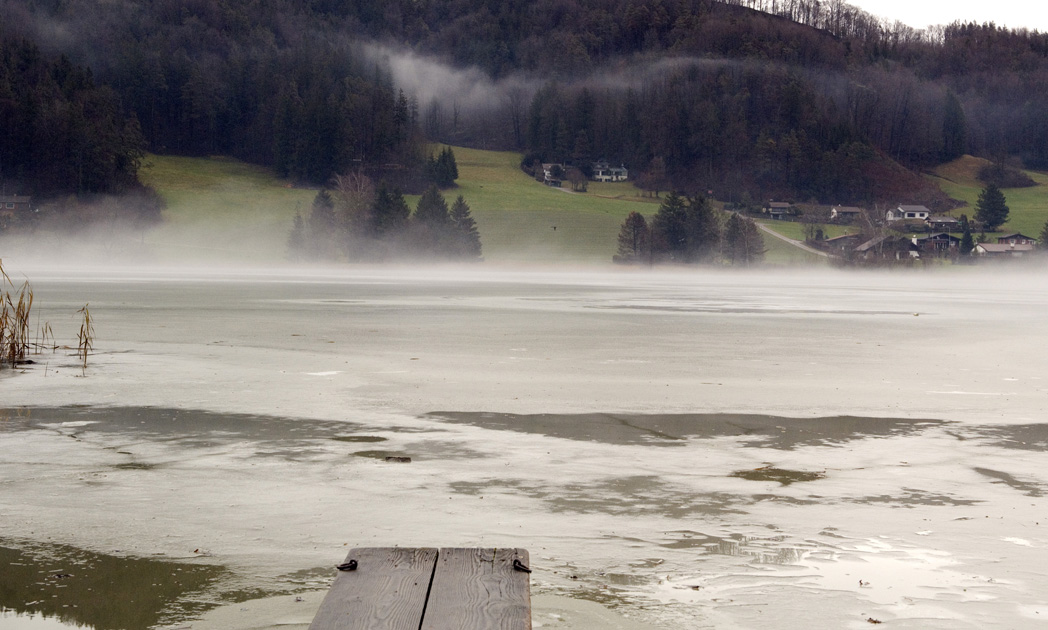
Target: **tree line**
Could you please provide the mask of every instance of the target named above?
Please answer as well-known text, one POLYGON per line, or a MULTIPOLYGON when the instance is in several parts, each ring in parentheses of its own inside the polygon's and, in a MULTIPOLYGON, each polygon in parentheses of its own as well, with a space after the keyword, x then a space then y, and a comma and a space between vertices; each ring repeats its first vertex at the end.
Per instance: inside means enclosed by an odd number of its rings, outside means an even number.
POLYGON ((629 214, 620 228, 614 262, 622 264, 646 264, 669 263, 685 264, 704 263, 720 263, 736 266, 748 266, 762 261, 765 253, 763 239, 755 222, 735 212, 724 213, 716 210, 706 197, 690 197, 670 191, 666 196, 650 223, 642 214, 633 211, 629 214))
POLYGON ((324 189, 318 192, 307 216, 296 215, 288 240, 288 258, 297 261, 329 261, 374 262, 409 259, 442 259, 450 261, 476 261, 482 258, 482 246, 479 233, 468 204, 460 194, 450 206, 436 185, 432 185, 421 195, 412 213, 400 189, 383 182, 376 187, 370 178, 359 171, 335 177, 333 190, 324 189))
POLYGON ((19 189, 25 194, 52 193, 90 195, 131 192, 140 189, 136 174, 145 151, 145 142, 137 118, 123 114, 117 94, 109 87, 97 85, 90 69, 74 64, 65 56, 44 54, 34 42, 9 33, 0 24, 0 180, 12 190, 19 189))
MULTIPOLYGON (((136 120, 148 150, 189 155, 224 154, 274 168, 281 176, 322 185, 335 173, 359 171, 417 194, 441 177, 427 160, 424 141, 453 140, 522 151, 550 160, 581 163, 601 157, 625 165, 653 190, 670 188, 737 201, 771 196, 839 203, 878 199, 945 204, 913 171, 969 152, 1000 160, 1017 155, 1029 167, 1048 167, 1048 34, 961 23, 921 30, 878 19, 840 0, 506 0, 406 0, 360 2, 269 0, 42 0, 0 3, 0 18, 9 36, 47 44, 45 55, 65 54, 76 63, 90 63, 93 80, 113 93, 98 109, 115 111, 119 122, 136 120), (361 46, 362 40, 396 43, 460 67, 478 66, 495 79, 520 73, 550 79, 545 89, 505 94, 496 114, 460 121, 457 102, 422 103, 404 86, 394 85, 388 64, 361 46), (592 68, 618 68, 625 64, 640 67, 639 77, 607 83, 592 68), (439 111, 454 111, 455 125, 438 125, 439 111)), ((96 186, 86 173, 83 186, 96 186)))

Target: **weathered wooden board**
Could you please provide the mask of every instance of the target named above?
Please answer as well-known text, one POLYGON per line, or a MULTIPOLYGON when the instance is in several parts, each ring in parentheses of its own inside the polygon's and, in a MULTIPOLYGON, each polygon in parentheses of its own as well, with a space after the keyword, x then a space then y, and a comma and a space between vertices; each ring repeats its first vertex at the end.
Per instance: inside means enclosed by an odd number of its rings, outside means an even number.
POLYGON ((435 548, 357 548, 350 551, 346 561, 357 560, 357 569, 352 571, 340 571, 310 626, 310 630, 350 629, 355 630, 419 630, 438 554, 435 548))
POLYGON ((525 549, 441 548, 421 630, 531 630, 530 574, 514 569, 514 560, 519 560, 522 565, 529 566, 529 554, 525 549))

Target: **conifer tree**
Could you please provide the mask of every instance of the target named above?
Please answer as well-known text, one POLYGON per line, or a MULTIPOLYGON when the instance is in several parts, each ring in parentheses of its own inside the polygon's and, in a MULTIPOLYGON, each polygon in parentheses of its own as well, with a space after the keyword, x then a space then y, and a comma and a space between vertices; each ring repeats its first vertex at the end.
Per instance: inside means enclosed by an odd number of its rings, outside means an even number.
POLYGON ((390 188, 384 181, 380 186, 376 196, 371 215, 369 230, 370 236, 381 239, 396 238, 401 234, 408 223, 410 210, 400 191, 394 188, 390 188))
POLYGON ((310 215, 308 221, 308 237, 311 257, 317 259, 329 259, 334 258, 336 250, 337 221, 335 216, 333 199, 327 190, 322 190, 317 193, 312 203, 310 215))
POLYGON ((976 218, 984 224, 984 230, 992 232, 997 230, 1000 226, 1008 220, 1009 211, 1005 197, 996 184, 990 182, 982 191, 979 196, 976 208, 976 218))
POLYGON ((975 248, 974 239, 971 230, 971 228, 966 216, 962 216, 961 220, 962 226, 962 238, 959 247, 959 251, 962 256, 970 256, 975 248))
POLYGON ((463 259, 474 260, 480 259, 482 252, 482 247, 479 232, 471 213, 469 205, 464 200, 463 196, 459 195, 453 204, 450 213, 451 223, 455 237, 454 241, 455 245, 454 252, 456 256, 463 259))
POLYGON ((446 201, 435 184, 423 193, 419 200, 412 218, 412 231, 414 244, 418 251, 426 253, 443 253, 449 248, 450 236, 450 218, 449 211, 446 201))
POLYGON ((615 263, 638 263, 650 258, 650 231, 646 220, 642 214, 634 211, 629 214, 621 226, 618 238, 617 254, 612 258, 615 263))

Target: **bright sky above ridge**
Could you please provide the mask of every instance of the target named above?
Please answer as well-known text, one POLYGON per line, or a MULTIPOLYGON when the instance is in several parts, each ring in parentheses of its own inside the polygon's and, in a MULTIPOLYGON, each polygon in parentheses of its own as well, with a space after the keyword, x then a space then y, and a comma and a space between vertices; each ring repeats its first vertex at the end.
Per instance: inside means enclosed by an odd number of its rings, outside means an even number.
POLYGON ((1012 28, 1026 28, 1048 32, 1048 7, 1038 1, 1022 0, 996 0, 989 2, 982 0, 850 0, 848 4, 853 4, 874 15, 900 21, 918 29, 937 24, 948 24, 956 20, 994 23, 1012 28))

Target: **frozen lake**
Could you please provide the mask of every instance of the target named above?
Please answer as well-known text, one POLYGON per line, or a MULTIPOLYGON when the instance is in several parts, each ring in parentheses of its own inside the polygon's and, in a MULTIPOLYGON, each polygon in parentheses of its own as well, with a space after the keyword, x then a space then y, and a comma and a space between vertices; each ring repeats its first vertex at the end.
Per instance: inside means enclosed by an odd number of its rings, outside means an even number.
POLYGON ((77 271, 20 268, 5 260, 11 277, 29 276, 35 291, 34 313, 66 343, 75 343, 78 309, 89 302, 96 329, 95 350, 84 373, 67 351, 41 355, 26 369, 0 371, 0 562, 14 567, 0 583, 0 628, 47 628, 24 615, 39 612, 94 627, 209 627, 197 618, 210 606, 283 595, 244 613, 289 627, 311 617, 316 601, 287 596, 325 588, 349 546, 517 546, 531 552, 536 627, 667 628, 865 628, 874 620, 905 628, 1048 628, 1048 352, 1048 274, 1011 275, 1009 270, 921 273, 576 271, 572 272, 417 269, 211 272, 199 270, 77 271), (141 588, 134 620, 101 610, 97 593, 129 588, 100 578, 126 569, 141 588), (574 615, 559 611, 564 598, 603 605, 574 615))

